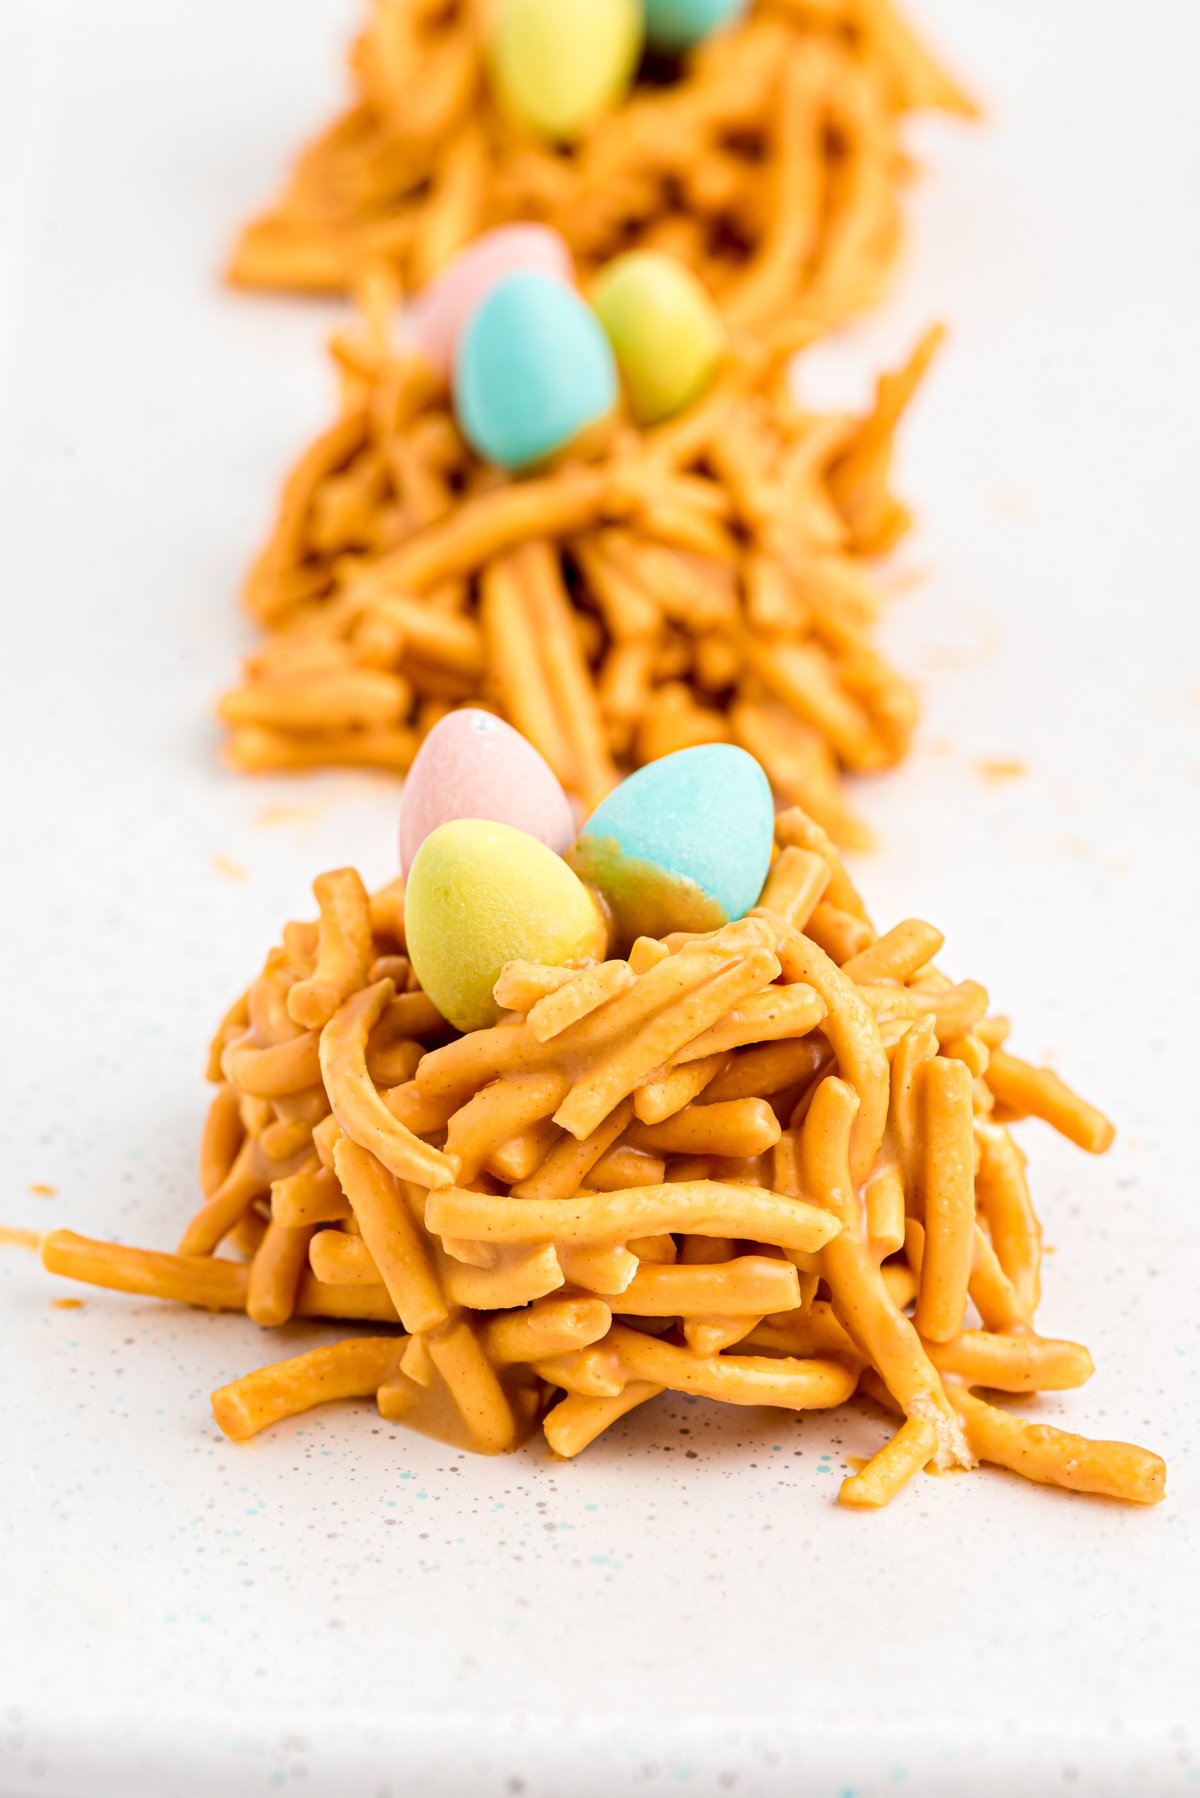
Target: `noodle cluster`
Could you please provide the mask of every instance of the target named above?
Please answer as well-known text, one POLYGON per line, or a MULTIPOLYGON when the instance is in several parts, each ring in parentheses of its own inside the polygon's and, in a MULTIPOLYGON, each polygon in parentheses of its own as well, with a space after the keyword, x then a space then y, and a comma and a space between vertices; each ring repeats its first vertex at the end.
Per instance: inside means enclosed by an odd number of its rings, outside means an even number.
POLYGON ((695 51, 678 70, 648 72, 629 98, 568 150, 546 145, 504 116, 491 93, 485 60, 490 0, 370 0, 367 22, 352 51, 353 103, 302 153, 278 201, 243 230, 229 274, 241 286, 316 291, 350 289, 368 265, 384 263, 410 293, 426 285, 461 247, 494 224, 543 220, 567 237, 584 275, 629 246, 660 248, 683 260, 703 278, 734 325, 755 328, 803 299, 811 314, 831 324, 875 302, 885 289, 899 241, 898 188, 906 167, 897 142, 897 120, 909 109, 934 106, 969 114, 972 105, 922 50, 886 0, 754 0, 748 18, 695 51))
POLYGON ((966 1468, 986 1460, 1046 1482, 1145 1503, 1162 1497, 1164 1464, 1149 1452, 1028 1422, 981 1396, 1074 1388, 1093 1371, 1087 1349, 1036 1332, 1042 1236, 1009 1122, 1034 1114, 1092 1153, 1108 1147, 1112 1127, 1051 1074, 1013 1058, 982 986, 952 982, 933 966, 943 938, 917 919, 878 935, 824 831, 796 808, 778 818, 778 852, 756 910, 710 934, 637 939, 626 957, 568 969, 510 962, 496 985, 500 1024, 456 1037, 419 989, 405 954, 401 883, 370 899, 352 869, 318 879, 319 921, 292 924, 217 1032, 210 1071, 217 1086, 200 1157, 204 1201, 172 1256, 98 1243, 59 1231, 42 1240, 45 1266, 74 1278, 216 1309, 242 1310, 268 1328, 305 1315, 374 1326, 236 1380, 212 1398, 218 1424, 237 1439, 330 1398, 373 1398, 382 1414, 484 1452, 510 1450, 539 1426, 558 1455, 575 1455, 624 1414, 668 1389, 739 1405, 826 1410, 862 1393, 899 1417, 893 1436, 841 1490, 844 1504, 879 1506, 925 1465, 966 1468))
POLYGON ((406 770, 427 730, 462 702, 495 708, 536 745, 563 784, 591 810, 627 769, 696 743, 735 741, 758 758, 783 801, 803 805, 843 844, 862 839, 837 777, 889 768, 905 754, 916 714, 912 691, 873 646, 878 600, 864 566, 905 531, 909 515, 887 489, 894 430, 940 338, 931 331, 905 368, 880 380, 875 405, 865 418, 811 413, 794 397, 787 362, 808 326, 794 323, 736 348, 719 383, 685 414, 649 431, 618 424, 547 471, 519 480, 483 464, 463 442, 447 394, 421 360, 390 348, 391 296, 376 282, 366 330, 334 341, 345 384, 341 417, 303 456, 288 479, 275 526, 247 581, 246 605, 268 634, 221 705, 232 765, 251 773, 343 764, 406 770))

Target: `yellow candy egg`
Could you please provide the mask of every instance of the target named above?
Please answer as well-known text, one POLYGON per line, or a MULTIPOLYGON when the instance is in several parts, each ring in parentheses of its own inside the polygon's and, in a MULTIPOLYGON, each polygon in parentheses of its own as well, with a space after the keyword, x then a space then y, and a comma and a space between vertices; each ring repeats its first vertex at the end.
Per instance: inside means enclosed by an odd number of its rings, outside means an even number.
POLYGON ((644 18, 640 0, 502 0, 490 50, 491 75, 497 96, 513 118, 551 141, 568 143, 577 140, 598 118, 621 100, 630 83, 642 49, 644 18))
POLYGON ((677 259, 657 251, 630 251, 616 258, 600 273, 591 296, 592 304, 610 340, 634 415, 644 425, 671 417, 698 399, 711 381, 726 345, 723 321, 709 293, 697 277, 677 259))
POLYGON ((500 1016, 492 990, 505 963, 519 959, 558 965, 605 955, 607 928, 596 900, 565 862, 544 844, 509 825, 462 818, 442 825, 424 839, 412 863, 406 888, 405 927, 408 956, 421 985, 443 1016, 462 1032, 487 1027, 500 1016))

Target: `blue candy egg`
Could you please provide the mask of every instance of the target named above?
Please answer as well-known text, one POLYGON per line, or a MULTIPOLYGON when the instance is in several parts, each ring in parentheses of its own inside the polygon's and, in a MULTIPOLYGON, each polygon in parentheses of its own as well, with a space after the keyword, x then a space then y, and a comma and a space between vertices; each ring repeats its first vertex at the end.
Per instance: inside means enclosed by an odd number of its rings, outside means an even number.
POLYGON ((568 445, 581 432, 607 415, 617 402, 618 381, 613 352, 602 326, 583 300, 562 281, 540 272, 522 271, 496 284, 477 307, 459 340, 454 367, 454 398, 459 425, 470 444, 483 459, 514 471, 530 467, 568 445))
POLYGON ((661 936, 675 930, 711 930, 742 916, 757 902, 768 872, 774 839, 774 803, 769 783, 759 763, 741 748, 719 743, 684 749, 643 767, 614 790, 594 812, 568 859, 579 875, 600 891, 611 909, 619 936, 626 944, 638 935, 661 936))
POLYGON ((746 0, 644 0, 647 38, 653 48, 669 52, 686 50, 741 15, 745 9, 746 0))

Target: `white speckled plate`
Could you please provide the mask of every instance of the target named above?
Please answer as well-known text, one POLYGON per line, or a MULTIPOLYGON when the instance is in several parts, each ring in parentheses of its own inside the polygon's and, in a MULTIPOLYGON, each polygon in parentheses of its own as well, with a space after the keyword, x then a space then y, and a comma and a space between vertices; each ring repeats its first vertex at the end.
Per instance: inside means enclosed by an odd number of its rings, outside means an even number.
MULTIPOLYGON (((207 1411, 212 1387, 281 1351, 251 1326, 89 1293, 79 1310, 19 1250, 0 1251, 0 1792, 22 1798, 244 1798, 281 1791, 344 1798, 596 1798, 619 1791, 816 1797, 1038 1792, 1169 1794, 1193 1789, 1197 1670, 1195 1093, 1197 730, 1197 310, 1195 10, 1183 0, 1127 10, 1093 2, 923 0, 919 8, 995 101, 986 129, 926 128, 935 171, 919 193, 905 292, 870 337, 812 366, 811 388, 861 387, 870 356, 898 351, 936 308, 956 333, 907 436, 902 482, 923 516, 888 623, 890 646, 926 689, 922 743, 906 771, 861 793, 882 843, 859 871, 882 919, 927 914, 947 930, 946 966, 987 982, 1033 1057, 1050 1056, 1120 1121, 1118 1149, 1096 1164, 1031 1126, 1024 1135, 1051 1246, 1044 1327, 1093 1346, 1096 1380, 1039 1413, 1162 1448, 1170 1462, 1169 1502, 1150 1514, 1055 1494, 995 1473, 922 1481, 882 1517, 849 1516, 832 1502, 847 1460, 882 1438, 868 1412, 799 1420, 660 1401, 576 1463, 473 1460, 380 1424, 369 1408, 329 1410, 242 1448, 221 1439, 207 1411), (986 758, 1017 758, 1027 773, 994 785, 979 770, 986 758)), ((0 321, 5 779, 3 1221, 171 1245, 191 1205, 206 1031, 320 868, 352 859, 377 878, 393 863, 394 789, 365 777, 255 786, 221 774, 207 711, 244 640, 231 600, 283 466, 328 406, 320 309, 231 298, 214 281, 226 233, 339 90, 334 57, 357 0, 212 0, 200 7, 23 0, 0 19, 0 321)))

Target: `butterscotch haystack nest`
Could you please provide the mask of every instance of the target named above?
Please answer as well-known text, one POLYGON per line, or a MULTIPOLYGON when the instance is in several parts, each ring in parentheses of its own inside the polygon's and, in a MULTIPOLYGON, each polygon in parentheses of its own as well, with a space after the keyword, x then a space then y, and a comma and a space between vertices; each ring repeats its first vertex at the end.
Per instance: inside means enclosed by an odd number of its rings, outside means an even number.
POLYGON ((371 330, 334 341, 345 393, 341 418, 303 456, 288 479, 276 526, 247 583, 247 607, 269 635, 221 706, 232 764, 250 773, 344 764, 406 770, 424 734, 449 708, 464 702, 497 709, 538 747, 565 786, 591 808, 627 769, 695 743, 734 740, 757 756, 783 801, 801 803, 842 843, 862 836, 839 790, 838 771, 873 772, 892 765, 906 752, 916 712, 911 690, 872 646, 878 604, 864 564, 905 530, 909 516, 886 487, 895 427, 938 341, 932 332, 903 370, 880 381, 875 408, 864 418, 811 414, 793 399, 786 365, 804 324, 734 353, 719 384, 689 412, 651 431, 625 426, 546 472, 517 480, 481 462, 463 442, 447 395, 422 362, 389 348, 387 306, 382 303, 371 330))
POLYGON ((748 19, 699 48, 668 80, 650 70, 629 99, 570 150, 550 148, 504 117, 490 93, 483 50, 490 0, 374 0, 351 57, 353 104, 301 156, 279 202, 244 231, 232 259, 231 278, 242 286, 315 290, 348 289, 366 265, 382 259, 410 292, 423 287, 461 246, 490 226, 513 220, 543 220, 564 233, 585 273, 633 244, 667 249, 698 271, 735 325, 756 326, 803 297, 812 315, 832 322, 876 301, 886 282, 899 239, 898 189, 906 166, 897 144, 897 120, 910 108, 934 106, 968 113, 971 104, 916 43, 886 0, 756 0, 748 19))
POLYGON ((574 1456, 622 1415, 667 1389, 737 1404, 798 1411, 839 1406, 860 1391, 901 1417, 895 1435, 841 1490, 845 1504, 879 1506, 922 1467, 995 1462, 1035 1480, 1149 1504, 1163 1495, 1164 1464, 1149 1452, 1028 1422, 978 1395, 1074 1388, 1093 1368, 1085 1348, 1036 1334, 1041 1234, 1008 1120, 1035 1114, 1090 1151, 1107 1148, 1112 1128, 1054 1077, 1011 1056, 981 986, 952 983, 933 968, 941 934, 915 919, 878 936, 824 832, 797 810, 778 819, 779 851, 756 912, 709 935, 637 940, 627 958, 580 969, 509 963, 495 991, 506 1012, 499 1026, 455 1038, 416 985, 406 956, 400 883, 370 899, 350 869, 319 879, 320 922, 293 924, 218 1032, 210 1069, 217 1088, 201 1152, 202 1205, 171 1256, 54 1233, 41 1243, 48 1269, 107 1287, 247 1314, 269 1328, 302 1314, 375 1326, 247 1375, 213 1395, 217 1423, 238 1440, 330 1398, 375 1398, 381 1413, 482 1451, 510 1450, 540 1424, 557 1454, 574 1456))

